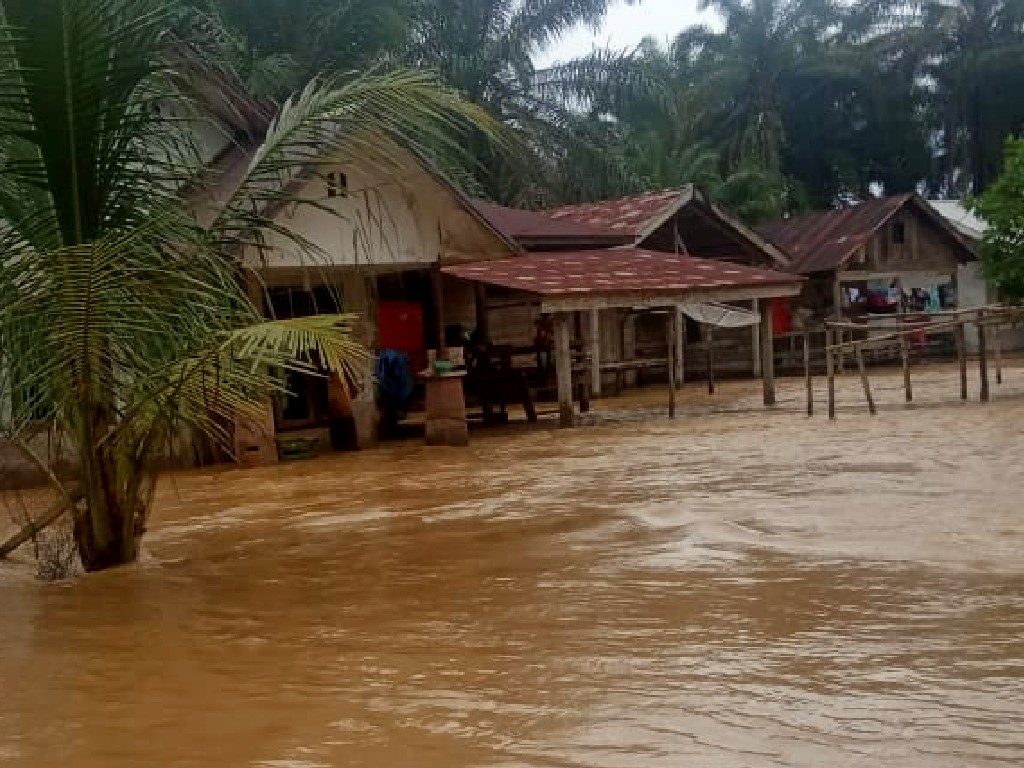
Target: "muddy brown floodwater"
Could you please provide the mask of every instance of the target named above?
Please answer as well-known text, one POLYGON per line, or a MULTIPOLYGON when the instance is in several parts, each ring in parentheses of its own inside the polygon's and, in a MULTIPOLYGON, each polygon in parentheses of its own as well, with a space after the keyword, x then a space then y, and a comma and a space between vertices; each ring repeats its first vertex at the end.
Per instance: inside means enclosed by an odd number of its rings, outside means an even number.
MULTIPOLYGON (((56 586, 36 583, 12 565, 0 570, 0 767, 163 768, 463 767, 898 766, 905 768, 1020 766, 1024 754, 1024 384, 989 406, 926 403, 956 393, 954 378, 942 371, 919 380, 920 407, 898 408, 899 378, 879 383, 880 417, 868 418, 850 381, 843 384, 844 409, 835 425, 798 415, 801 382, 786 382, 781 412, 747 411, 757 387, 727 384, 721 396, 734 410, 699 418, 617 418, 570 433, 547 429, 476 435, 470 449, 426 449, 415 444, 252 471, 214 471, 169 477, 161 486, 145 564, 56 586)), ((687 408, 701 409, 701 394, 687 393, 687 408)), ((1024 368, 1006 375, 1024 383, 1024 368)))

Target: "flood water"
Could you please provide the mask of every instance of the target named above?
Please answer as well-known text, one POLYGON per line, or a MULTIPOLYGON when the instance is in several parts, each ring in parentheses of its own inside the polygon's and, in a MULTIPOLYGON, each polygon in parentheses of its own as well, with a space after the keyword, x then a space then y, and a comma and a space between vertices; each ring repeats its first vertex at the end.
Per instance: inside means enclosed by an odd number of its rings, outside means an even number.
POLYGON ((917 408, 902 408, 898 377, 878 384, 881 416, 867 417, 852 382, 842 385, 843 409, 836 424, 799 415, 802 382, 786 382, 779 412, 754 410, 757 386, 726 384, 720 397, 732 411, 695 418, 707 399, 698 390, 687 394, 684 418, 596 416, 597 425, 568 432, 542 428, 476 435, 469 449, 427 449, 415 444, 252 471, 211 471, 174 476, 162 483, 143 565, 57 585, 38 584, 15 565, 0 567, 0 764, 3 768, 368 767, 581 767, 900 766, 904 768, 1018 766, 1024 758, 1024 368, 1008 372, 1001 399, 989 406, 927 403, 956 396, 955 377, 942 373, 921 377, 917 408))

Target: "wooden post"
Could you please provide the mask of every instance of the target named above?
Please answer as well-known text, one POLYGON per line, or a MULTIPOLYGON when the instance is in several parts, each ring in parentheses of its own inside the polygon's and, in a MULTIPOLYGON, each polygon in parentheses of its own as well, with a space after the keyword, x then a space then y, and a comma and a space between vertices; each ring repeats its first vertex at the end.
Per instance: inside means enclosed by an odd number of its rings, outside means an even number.
MULTIPOLYGON (((842 308, 842 285, 838 269, 835 274, 833 288, 833 293, 835 317, 838 323, 842 323, 843 319, 842 308)), ((844 331, 836 328, 833 332, 833 339, 837 345, 841 346, 844 338, 844 331)), ((837 352, 838 371, 841 375, 844 371, 844 355, 840 348, 837 352)))
POLYGON ((979 313, 977 321, 979 360, 980 386, 980 398, 981 402, 988 402, 990 398, 987 351, 987 329, 984 320, 984 313, 979 313))
MULTIPOLYGON (((763 369, 763 353, 762 349, 763 343, 759 327, 755 325, 751 327, 752 337, 752 373, 755 378, 761 377, 763 369)), ((759 312, 763 303, 756 299, 751 301, 751 310, 755 313, 759 312)))
POLYGON ((601 344, 600 321, 600 309, 591 309, 589 316, 589 338, 590 372, 591 381, 590 390, 591 395, 595 398, 601 398, 601 344))
POLYGON ((992 333, 993 349, 996 372, 996 381, 997 385, 1002 385, 1003 381, 1002 370, 1001 333, 1001 326, 997 323, 992 326, 992 333))
POLYGON ((713 326, 706 325, 707 361, 708 389, 708 395, 715 395, 714 361, 714 351, 713 326))
POLYGON ((810 331, 805 331, 803 335, 803 358, 807 400, 807 417, 813 417, 814 413, 814 406, 813 383, 811 368, 810 347, 810 331))
POLYGON ((776 402, 776 396, 774 362, 774 340, 773 321, 771 309, 771 301, 763 298, 760 302, 760 343, 761 365, 763 388, 763 401, 765 406, 774 406, 776 402))
POLYGON ((962 320, 956 327, 954 333, 957 350, 959 367, 960 381, 960 394, 961 400, 966 401, 968 397, 967 370, 966 337, 965 324, 962 320))
POLYGON ((910 354, 909 345, 906 335, 900 334, 900 344, 903 370, 905 393, 905 398, 908 403, 913 402, 913 394, 910 370, 910 354))
POLYGON ((444 300, 442 279, 442 274, 438 267, 431 270, 431 283, 434 303, 437 340, 438 351, 441 358, 446 357, 445 323, 444 300))
POLYGON ((569 313, 562 312, 555 314, 556 370, 557 389, 559 405, 560 426, 564 428, 574 426, 574 412, 572 386, 572 363, 570 317, 569 313))
POLYGON ((685 316, 681 308, 676 307, 672 310, 675 314, 675 327, 676 363, 675 380, 677 389, 681 388, 685 379, 685 357, 686 335, 686 323, 685 316))
POLYGON ((489 313, 487 303, 487 288, 485 284, 481 283, 475 283, 475 300, 476 328, 481 341, 485 344, 490 344, 489 319, 489 313))
POLYGON ((668 376, 669 398, 668 404, 669 410, 669 418, 675 418, 676 412, 676 382, 675 378, 676 372, 676 330, 678 310, 674 307, 670 307, 666 314, 666 336, 668 344, 668 376))
POLYGON ((870 415, 877 415, 877 410, 872 395, 863 357, 861 344, 855 346, 855 353, 859 374, 869 409, 870 415))
POLYGON ((831 349, 833 338, 833 331, 826 327, 825 334, 825 347, 828 400, 828 409, 829 419, 833 421, 836 417, 835 396, 835 376, 833 350, 831 349))

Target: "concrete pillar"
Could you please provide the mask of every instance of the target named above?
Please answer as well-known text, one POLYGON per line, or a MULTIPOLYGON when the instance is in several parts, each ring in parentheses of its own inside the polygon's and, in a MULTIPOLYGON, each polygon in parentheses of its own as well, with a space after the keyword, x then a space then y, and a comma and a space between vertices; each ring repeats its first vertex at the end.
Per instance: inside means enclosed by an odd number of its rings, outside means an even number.
POLYGON ((554 319, 555 329, 556 374, 560 421, 560 427, 571 427, 575 424, 572 388, 571 329, 570 325, 572 317, 569 313, 561 312, 556 314, 554 319))
POLYGON ((600 310, 592 309, 589 314, 589 349, 590 361, 591 393, 594 398, 599 398, 601 394, 601 343, 600 310))

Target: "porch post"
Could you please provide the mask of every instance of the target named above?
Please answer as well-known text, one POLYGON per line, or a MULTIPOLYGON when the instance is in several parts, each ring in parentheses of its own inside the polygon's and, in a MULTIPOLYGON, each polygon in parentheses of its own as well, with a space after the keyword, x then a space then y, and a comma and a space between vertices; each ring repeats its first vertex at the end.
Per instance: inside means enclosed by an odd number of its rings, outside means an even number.
POLYGON ((676 307, 672 310, 675 316, 675 385, 677 389, 681 388, 684 382, 685 374, 685 363, 686 323, 684 313, 680 307, 676 307))
MULTIPOLYGON (((755 378, 761 377, 762 371, 761 337, 759 327, 756 325, 751 327, 752 335, 752 373, 755 378)), ((757 314, 761 310, 761 303, 758 299, 751 300, 751 310, 757 314)))
POLYGON ((679 313, 677 307, 669 307, 666 313, 666 335, 668 351, 668 379, 669 399, 668 403, 670 419, 674 419, 676 414, 676 360, 675 355, 678 336, 676 328, 679 313))
POLYGON ((774 346, 772 317, 770 299, 761 299, 760 304, 760 321, 759 325, 760 337, 761 366, 763 386, 763 400, 765 406, 772 406, 776 404, 776 394, 774 368, 774 346))
POLYGON ((489 319, 489 314, 487 304, 487 292, 485 283, 474 283, 475 299, 476 328, 481 341, 486 344, 490 342, 489 319))
POLYGON ((444 300, 442 276, 438 265, 430 272, 435 315, 438 355, 443 360, 446 356, 445 323, 444 300))
POLYGON ((591 393, 594 398, 601 398, 601 343, 600 320, 600 310, 595 308, 589 311, 589 349, 590 361, 591 393))
POLYGON ((572 387, 571 332, 569 313, 559 312, 554 317, 556 350, 556 375, 559 406, 560 426, 565 428, 574 426, 574 413, 572 387))

